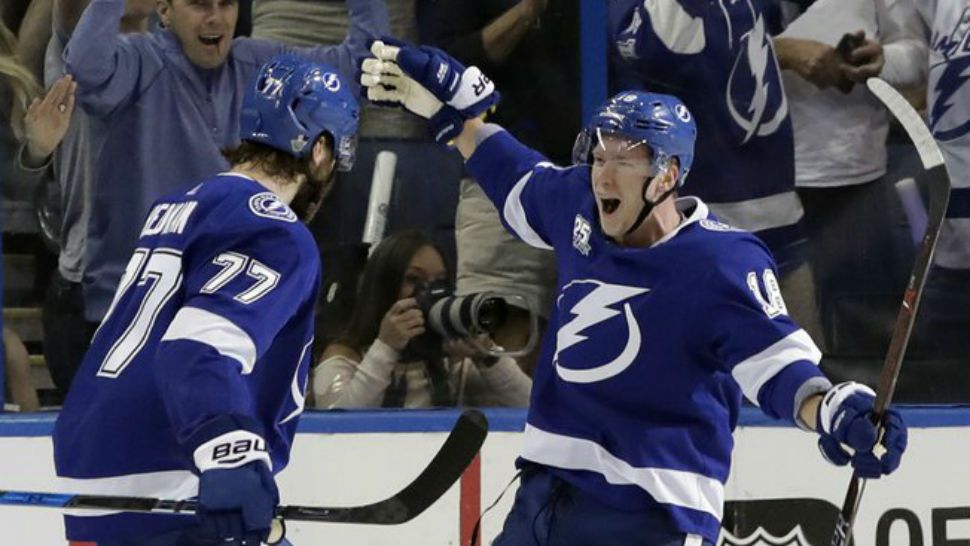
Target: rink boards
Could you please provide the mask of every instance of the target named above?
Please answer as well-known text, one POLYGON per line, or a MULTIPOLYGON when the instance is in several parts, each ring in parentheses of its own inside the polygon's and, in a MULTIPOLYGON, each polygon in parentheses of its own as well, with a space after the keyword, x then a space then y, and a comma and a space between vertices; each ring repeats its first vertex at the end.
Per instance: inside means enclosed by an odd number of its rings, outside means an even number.
MULTIPOLYGON (((458 414, 452 411, 306 413, 301 423, 290 466, 278 477, 283 503, 328 506, 363 504, 389 496, 412 479, 436 452, 458 414)), ((771 422, 752 409, 744 412, 738 429, 733 471, 726 488, 726 524, 737 536, 722 536, 725 546, 779 546, 828 545, 827 535, 844 495, 849 471, 829 465, 819 456, 813 435, 771 422)), ((910 446, 900 470, 887 480, 868 483, 856 526, 857 546, 950 546, 970 544, 970 409, 966 408, 905 408, 904 415, 911 428, 910 446)), ((393 527, 290 523, 288 536, 296 546, 392 546, 465 544, 480 509, 492 503, 514 474, 514 461, 519 448, 525 413, 517 410, 488 410, 492 430, 477 465, 431 509, 407 524, 393 527)), ((58 487, 53 477, 50 434, 55 415, 0 415, 0 489, 52 491, 58 487)), ((63 529, 58 512, 49 509, 0 507, 0 546, 45 546, 63 544, 63 529)), ((483 518, 482 533, 485 545, 497 533, 514 495, 514 484, 494 509, 483 518)))

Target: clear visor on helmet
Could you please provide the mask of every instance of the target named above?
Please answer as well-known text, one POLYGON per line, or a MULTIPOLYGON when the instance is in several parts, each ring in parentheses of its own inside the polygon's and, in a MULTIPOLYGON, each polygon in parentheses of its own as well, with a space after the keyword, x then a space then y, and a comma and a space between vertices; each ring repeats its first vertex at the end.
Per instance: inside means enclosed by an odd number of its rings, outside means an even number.
POLYGON ((657 151, 645 141, 641 140, 630 139, 624 135, 610 132, 598 127, 594 129, 586 129, 580 132, 574 145, 573 154, 573 162, 579 164, 597 164, 601 162, 616 163, 625 168, 641 168, 645 170, 648 176, 652 177, 666 168, 669 160, 667 155, 657 151), (641 148, 647 153, 637 153, 633 151, 641 148))
POLYGON ((355 161, 357 142, 357 135, 342 135, 337 143, 335 152, 337 160, 337 170, 344 172, 351 170, 355 161))

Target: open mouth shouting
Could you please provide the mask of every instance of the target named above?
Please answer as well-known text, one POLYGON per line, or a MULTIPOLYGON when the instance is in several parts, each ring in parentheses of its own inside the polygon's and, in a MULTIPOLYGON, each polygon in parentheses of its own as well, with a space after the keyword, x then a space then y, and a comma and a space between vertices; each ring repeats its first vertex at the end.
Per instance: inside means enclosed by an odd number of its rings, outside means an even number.
POLYGON ((605 215, 610 215, 616 211, 619 207, 621 203, 620 199, 615 198, 611 198, 601 197, 599 201, 601 212, 605 215))
POLYGON ((199 39, 202 44, 206 46, 210 46, 215 47, 219 45, 222 40, 224 35, 220 34, 209 34, 207 35, 200 35, 199 39))

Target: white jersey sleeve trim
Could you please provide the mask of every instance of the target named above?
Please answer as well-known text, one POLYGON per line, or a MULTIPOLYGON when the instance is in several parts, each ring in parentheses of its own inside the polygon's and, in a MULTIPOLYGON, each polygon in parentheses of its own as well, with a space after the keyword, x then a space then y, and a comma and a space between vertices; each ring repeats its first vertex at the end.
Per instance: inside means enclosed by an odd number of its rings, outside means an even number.
POLYGON ((163 336, 162 341, 168 341, 181 339, 194 341, 206 344, 217 350, 221 355, 239 362, 242 368, 241 374, 246 375, 252 372, 257 355, 255 343, 249 335, 234 323, 223 317, 209 311, 194 307, 183 307, 175 316, 168 329, 163 336))
POLYGON ((532 247, 548 250, 552 250, 551 246, 546 243, 532 227, 529 223, 525 210, 521 201, 521 195, 526 185, 534 174, 536 168, 549 165, 548 163, 540 163, 518 180, 506 198, 504 205, 503 215, 507 223, 521 240, 532 247))
MULTIPOLYGON (((197 495, 199 482, 197 476, 191 472, 182 470, 168 471, 134 474, 101 478, 82 479, 58 477, 57 486, 60 492, 93 495, 148 497, 177 500, 185 500, 197 495)), ((67 515, 87 517, 95 517, 119 513, 113 510, 76 510, 66 510, 67 515)))
POLYGON ((818 366, 822 354, 805 330, 799 329, 760 352, 744 360, 736 365, 731 372, 735 380, 741 388, 745 396, 754 404, 758 405, 758 394, 763 386, 788 365, 798 360, 807 360, 818 366))
POLYGON ((721 521, 723 511, 724 485, 716 479, 688 471, 645 467, 635 467, 611 454, 601 446, 592 441, 553 433, 539 429, 527 423, 525 427, 525 438, 522 456, 526 459, 542 464, 564 469, 592 471, 602 475, 608 483, 635 485, 649 493, 656 501, 707 513, 721 521))

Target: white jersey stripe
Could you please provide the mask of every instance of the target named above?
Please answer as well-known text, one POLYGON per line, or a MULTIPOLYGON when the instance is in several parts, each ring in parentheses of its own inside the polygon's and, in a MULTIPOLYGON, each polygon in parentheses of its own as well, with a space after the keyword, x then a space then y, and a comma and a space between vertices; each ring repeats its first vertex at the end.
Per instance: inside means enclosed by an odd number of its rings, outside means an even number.
MULTIPOLYGON (((533 174, 534 169, 520 178, 509 193, 504 204, 503 216, 508 224, 522 241, 533 247, 548 250, 552 250, 551 246, 546 243, 530 225, 521 200, 521 194, 533 174)), ((539 163, 536 167, 547 165, 544 163, 539 163)))
MULTIPOLYGON (((174 500, 184 500, 197 495, 199 482, 198 477, 191 472, 182 470, 172 470, 101 478, 81 479, 58 477, 58 490, 67 494, 78 494, 146 497, 174 500)), ((113 514, 119 512, 106 510, 88 510, 74 509, 65 512, 73 516, 93 517, 113 514)))
POLYGON ((234 323, 219 315, 199 308, 191 307, 183 307, 175 316, 161 341, 184 339, 206 344, 214 348, 222 355, 238 361, 242 367, 242 375, 249 374, 253 369, 257 355, 255 344, 249 335, 234 323))
POLYGON ((806 360, 818 365, 822 354, 805 330, 799 329, 760 352, 744 360, 736 365, 731 372, 735 380, 741 388, 745 396, 754 404, 758 405, 758 394, 763 385, 771 379, 787 366, 795 361, 806 360))
POLYGON ((637 485, 648 493, 658 502, 709 513, 720 521, 723 513, 724 485, 716 479, 688 471, 645 467, 635 467, 613 455, 601 446, 590 440, 561 435, 542 430, 526 423, 524 446, 521 457, 542 464, 563 469, 592 471, 602 475, 608 483, 637 485))

